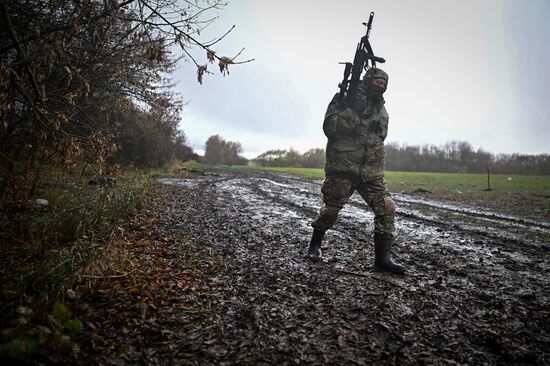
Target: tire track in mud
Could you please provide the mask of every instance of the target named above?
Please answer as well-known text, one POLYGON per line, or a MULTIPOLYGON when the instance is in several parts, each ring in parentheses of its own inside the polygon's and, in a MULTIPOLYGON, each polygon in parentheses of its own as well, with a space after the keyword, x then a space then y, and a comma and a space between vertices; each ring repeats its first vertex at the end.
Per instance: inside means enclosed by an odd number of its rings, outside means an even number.
MULTIPOLYGON (((499 213, 490 212, 461 204, 447 204, 427 199, 408 197, 404 194, 394 193, 393 197, 398 205, 398 216, 440 227, 451 227, 462 232, 468 232, 479 236, 503 239, 505 243, 528 245, 542 245, 544 250, 550 249, 550 223, 519 218, 499 213), (526 237, 527 232, 532 238, 526 237)), ((318 213, 320 185, 312 182, 306 183, 295 178, 284 175, 277 176, 272 174, 270 179, 262 177, 250 184, 258 195, 268 198, 275 202, 294 208, 313 218, 318 213), (286 195, 282 198, 271 194, 274 190, 267 187, 261 188, 261 182, 267 183, 272 181, 272 185, 283 187, 286 195), (299 204, 287 198, 289 191, 294 198, 299 194, 314 198, 308 202, 299 204), (286 184, 276 183, 281 176, 294 184, 286 184)), ((349 201, 347 206, 353 206, 364 212, 370 213, 370 209, 356 193, 349 201)), ((350 216, 345 208, 342 216, 350 216)), ((357 216, 359 212, 352 212, 351 216, 357 216)), ((367 215, 366 219, 371 220, 373 216, 367 215)), ((277 194, 282 193, 281 188, 277 194)))
POLYGON ((545 231, 550 231, 550 223, 528 219, 519 218, 507 215, 501 213, 497 214, 483 209, 478 209, 458 204, 453 205, 440 203, 429 199, 420 199, 412 197, 408 197, 404 194, 397 193, 392 196, 397 197, 399 201, 413 206, 425 207, 435 209, 441 209, 445 211, 464 215, 486 219, 496 222, 500 221, 518 225, 528 229, 539 228, 547 230, 545 231))
MULTIPOLYGON (((453 208, 449 205, 434 203, 422 203, 421 207, 427 207, 431 209, 430 214, 423 214, 415 209, 411 209, 412 204, 406 200, 408 211, 398 210, 399 219, 398 226, 402 234, 404 226, 413 227, 409 232, 426 231, 432 238, 436 237, 451 241, 459 233, 467 233, 474 237, 469 240, 460 238, 455 243, 454 251, 472 253, 472 262, 486 262, 496 255, 508 256, 515 260, 521 259, 513 246, 531 244, 540 244, 531 240, 519 239, 509 232, 497 231, 504 227, 506 223, 517 224, 520 220, 509 217, 503 217, 496 214, 489 216, 491 225, 496 223, 500 226, 496 229, 478 224, 474 225, 465 223, 464 217, 459 222, 453 214, 468 214, 467 216, 480 217, 477 213, 467 208, 453 208), (511 252, 505 253, 492 247, 499 247, 507 246, 511 252), (419 230, 418 222, 428 227, 423 230, 419 230), (447 215, 448 211, 452 213, 451 220, 447 215), (447 220, 439 219, 444 216, 447 220)), ((313 220, 319 209, 319 185, 297 182, 298 187, 276 181, 277 177, 273 176, 272 180, 264 178, 252 179, 245 179, 238 182, 250 186, 252 191, 260 197, 269 199, 272 203, 303 212, 313 220), (295 199, 297 195, 308 198, 305 203, 295 199), (312 191, 317 189, 317 193, 312 191)), ((367 221, 369 224, 372 220, 372 215, 368 207, 357 194, 350 201, 351 205, 360 211, 343 208, 339 224, 335 228, 336 232, 352 233, 358 231, 356 224, 367 221)), ((401 196, 396 200, 398 204, 402 204, 405 199, 401 196)), ((548 251, 548 247, 544 246, 533 249, 548 251)), ((523 247, 523 251, 529 249, 523 247)))
MULTIPOLYGON (((398 209, 398 233, 403 234, 403 226, 411 226, 410 221, 427 225, 431 236, 446 237, 439 233, 445 232, 447 237, 452 235, 448 233, 468 233, 475 238, 471 241, 469 250, 479 251, 478 244, 484 244, 499 247, 506 246, 513 250, 516 245, 535 245, 535 250, 550 251, 550 229, 544 231, 544 223, 532 228, 521 219, 508 216, 475 212, 473 208, 457 205, 458 207, 436 202, 423 202, 419 199, 406 197, 398 194, 396 198, 398 209), (436 232, 432 230, 435 226, 436 232), (526 232, 530 234, 527 238, 526 232)), ((294 185, 277 183, 274 175, 271 180, 264 178, 259 178, 248 183, 256 194, 270 200, 275 204, 279 204, 304 213, 306 217, 314 218, 318 212, 320 197, 318 184, 295 181, 294 185), (306 197, 306 201, 295 198, 299 196, 306 197)), ((368 207, 356 193, 341 214, 339 225, 334 228, 337 232, 340 226, 344 232, 355 231, 352 226, 365 222, 372 223, 372 215, 368 207), (349 218, 354 218, 353 222, 349 222, 349 218), (350 206, 358 209, 353 211, 350 206)), ((467 244, 465 239, 458 240, 459 247, 467 244)), ((418 231, 418 226, 412 227, 407 232, 418 231)), ((484 256, 493 256, 485 250, 484 256)))
POLYGON ((525 245, 519 240, 501 240, 510 236, 505 229, 521 223, 517 221, 492 217, 480 219, 498 226, 502 233, 485 231, 462 224, 470 215, 459 206, 415 203, 405 196, 395 195, 400 213, 397 223, 398 239, 395 251, 398 259, 410 269, 407 277, 388 276, 390 283, 370 277, 373 249, 370 237, 372 214, 358 196, 354 196, 342 211, 334 230, 329 231, 324 244, 326 258, 323 263, 311 263, 303 258, 312 229, 309 225, 321 206, 320 183, 272 173, 222 170, 202 176, 169 182, 181 186, 182 200, 167 208, 181 217, 181 230, 211 245, 226 254, 227 300, 231 309, 225 316, 228 332, 239 340, 239 347, 229 353, 235 362, 293 364, 305 362, 324 363, 395 364, 416 364, 422 360, 433 364, 488 363, 545 364, 544 351, 550 348, 550 312, 548 308, 550 288, 548 252, 543 245, 525 245), (335 269, 364 273, 366 277, 341 275, 335 269), (466 216, 458 224, 454 221, 457 214, 466 216))
POLYGON ((550 250, 550 227, 547 228, 545 223, 539 222, 532 224, 519 218, 497 214, 478 213, 471 208, 453 208, 448 205, 439 205, 431 203, 425 203, 407 200, 403 200, 401 194, 396 200, 398 204, 398 214, 409 219, 421 221, 434 225, 442 227, 452 227, 459 231, 468 233, 482 237, 487 237, 494 240, 502 240, 505 244, 534 246, 541 250, 546 251, 550 250))

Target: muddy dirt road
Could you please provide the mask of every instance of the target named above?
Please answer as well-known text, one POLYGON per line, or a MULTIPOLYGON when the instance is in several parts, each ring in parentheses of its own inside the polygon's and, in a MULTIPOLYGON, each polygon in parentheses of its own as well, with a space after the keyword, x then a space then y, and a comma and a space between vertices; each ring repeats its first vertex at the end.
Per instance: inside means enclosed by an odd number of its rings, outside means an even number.
MULTIPOLYGON (((178 231, 223 254, 223 312, 217 321, 220 331, 207 341, 205 355, 211 363, 230 364, 432 364, 439 365, 550 364, 550 221, 526 221, 509 213, 498 213, 401 194, 393 195, 398 208, 395 258, 409 269, 405 277, 372 272, 374 250, 371 237, 373 215, 356 193, 341 213, 335 227, 325 235, 323 262, 313 263, 304 258, 311 232, 310 223, 321 207, 320 182, 267 172, 220 169, 187 178, 159 180, 163 184, 172 186, 175 199, 165 208, 178 231)), ((183 363, 190 354, 181 345, 170 360, 183 363)), ((181 340, 183 345, 192 342, 192 334, 181 340)))

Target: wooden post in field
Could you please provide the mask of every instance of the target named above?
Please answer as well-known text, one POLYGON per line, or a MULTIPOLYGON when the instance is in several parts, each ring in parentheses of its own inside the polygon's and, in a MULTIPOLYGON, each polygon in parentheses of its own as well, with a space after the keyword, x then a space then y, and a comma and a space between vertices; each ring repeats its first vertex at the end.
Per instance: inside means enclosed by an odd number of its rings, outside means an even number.
POLYGON ((487 177, 488 181, 487 179, 488 186, 487 191, 491 191, 492 190, 490 184, 490 170, 488 164, 486 168, 487 172, 487 177))

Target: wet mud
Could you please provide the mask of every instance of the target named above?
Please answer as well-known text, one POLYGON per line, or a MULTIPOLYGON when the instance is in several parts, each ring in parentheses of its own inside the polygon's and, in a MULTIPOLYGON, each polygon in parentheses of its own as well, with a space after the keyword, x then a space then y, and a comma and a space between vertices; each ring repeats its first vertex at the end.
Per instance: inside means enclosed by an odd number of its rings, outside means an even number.
MULTIPOLYGON (((174 198, 165 208, 176 230, 223 255, 223 313, 217 321, 218 332, 206 342, 203 363, 224 364, 380 364, 489 365, 500 364, 539 365, 550 364, 550 223, 543 220, 524 220, 511 212, 497 213, 453 203, 444 203, 406 194, 393 194, 398 210, 396 225, 398 237, 394 249, 394 257, 408 269, 406 276, 376 273, 372 268, 374 253, 371 233, 373 214, 356 193, 342 211, 334 228, 328 232, 323 243, 324 260, 315 264, 304 257, 312 230, 310 224, 321 208, 320 182, 267 172, 219 169, 187 178, 165 178, 158 181, 173 188, 174 198)), ((179 351, 171 355, 171 361, 184 363, 197 361, 184 349, 193 339, 182 339, 179 351)))

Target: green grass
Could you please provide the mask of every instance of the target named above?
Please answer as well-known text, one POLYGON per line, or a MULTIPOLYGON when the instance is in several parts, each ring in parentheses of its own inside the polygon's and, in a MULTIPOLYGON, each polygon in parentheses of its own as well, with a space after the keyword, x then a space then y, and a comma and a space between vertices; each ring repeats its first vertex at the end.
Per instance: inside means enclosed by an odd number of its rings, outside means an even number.
POLYGON ((191 160, 180 164, 182 165, 182 169, 189 172, 204 172, 205 170, 205 166, 199 163, 198 164, 195 160, 191 160))
POLYGON ((23 212, 17 221, 4 217, 0 219, 1 238, 13 243, 12 251, 16 256, 27 256, 28 264, 22 267, 0 286, 1 291, 5 290, 5 286, 18 291, 17 297, 22 298, 48 293, 49 297, 54 298, 60 294, 64 286, 72 281, 74 274, 93 260, 101 256, 103 249, 99 243, 105 243, 122 221, 142 207, 151 179, 146 175, 137 175, 131 178, 120 176, 116 186, 112 187, 91 186, 86 184, 67 184, 62 187, 50 187, 40 192, 38 198, 46 198, 50 202, 46 208, 23 212))
POLYGON ((49 200, 49 205, 41 208, 33 207, 15 212, 10 215, 2 212, 0 216, 0 240, 11 243, 0 251, 1 264, 0 275, 4 279, 0 285, 1 310, 0 323, 0 358, 7 356, 16 359, 29 357, 36 352, 45 352, 50 348, 72 352, 77 346, 70 338, 83 329, 79 319, 73 319, 69 311, 63 312, 63 301, 66 291, 84 280, 80 275, 90 269, 98 268, 108 274, 116 270, 127 254, 112 244, 110 240, 128 217, 144 206, 152 180, 150 175, 137 172, 124 172, 118 174, 116 186, 87 185, 87 179, 66 175, 64 180, 57 179, 42 186, 34 198, 43 198, 49 200), (54 315, 48 313, 53 305, 54 315))
MULTIPOLYGON (((468 193, 479 192, 487 189, 487 174, 441 173, 405 172, 386 172, 386 178, 388 185, 392 187, 394 191, 403 190, 407 191, 422 188, 438 194, 461 193, 468 193)), ((490 177, 491 187, 494 191, 509 193, 528 193, 550 197, 550 177, 544 176, 531 176, 493 175, 490 177)))
POLYGON ((205 172, 206 166, 193 160, 185 162, 175 161, 165 164, 165 166, 158 168, 146 170, 141 174, 146 174, 152 178, 155 178, 169 176, 183 176, 189 173, 200 173, 205 172))
MULTIPOLYGON (((506 210, 527 216, 550 218, 550 176, 491 175, 491 185, 492 191, 486 191, 487 185, 487 174, 404 172, 397 172, 389 171, 384 175, 390 192, 413 193, 419 189, 428 191, 427 196, 432 198, 453 201, 460 201, 498 209, 506 210)), ((265 170, 291 174, 309 179, 316 179, 321 180, 325 178, 324 169, 283 167, 240 166, 235 168, 244 169, 265 170)))
MULTIPOLYGON (((398 172, 390 171, 385 173, 385 178, 391 191, 412 191, 421 188, 437 194, 461 193, 469 193, 482 191, 487 188, 487 174, 446 173, 414 172, 398 172)), ((529 193, 544 196, 550 199, 550 176, 529 176, 507 175, 491 175, 491 188, 494 190, 509 193, 529 193)), ((325 179, 324 169, 316 168, 274 167, 244 166, 236 166, 233 168, 263 170, 292 174, 298 176, 310 179, 325 179)))
POLYGON ((206 170, 204 166, 193 161, 182 163, 175 160, 157 169, 129 169, 118 172, 114 185, 91 185, 87 183, 96 174, 79 166, 67 172, 57 166, 52 166, 44 176, 35 194, 29 201, 40 198, 49 201, 48 205, 41 207, 30 205, 16 211, 0 211, 0 241, 9 243, 0 249, 0 275, 3 280, 0 287, 0 359, 7 358, 23 360, 54 350, 69 354, 79 348, 72 338, 82 331, 83 324, 64 308, 67 291, 90 285, 94 278, 100 281, 121 273, 132 259, 125 240, 118 240, 117 236, 124 235, 125 224, 131 216, 146 206, 156 177, 163 176, 185 176, 206 170))

